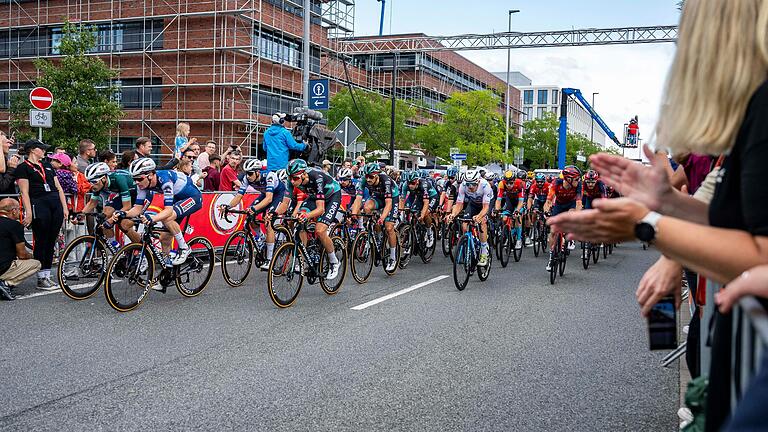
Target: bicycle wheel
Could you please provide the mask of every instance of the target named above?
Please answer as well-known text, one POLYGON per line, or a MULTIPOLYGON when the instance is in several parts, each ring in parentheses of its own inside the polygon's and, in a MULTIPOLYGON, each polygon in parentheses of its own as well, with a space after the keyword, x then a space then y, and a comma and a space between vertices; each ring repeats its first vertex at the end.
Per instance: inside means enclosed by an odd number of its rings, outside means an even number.
POLYGON ((136 243, 132 243, 121 248, 113 257, 108 266, 105 282, 105 294, 107 301, 112 308, 120 312, 127 312, 133 310, 143 302, 151 288, 155 266, 155 262, 148 246, 136 243))
POLYGON ((243 284, 250 273, 253 264, 254 248, 253 244, 246 231, 237 231, 230 236, 226 241, 223 248, 221 260, 221 264, 222 274, 225 282, 232 287, 239 287, 243 284))
POLYGON ((329 265, 327 255, 326 253, 322 253, 320 257, 319 267, 322 275, 319 279, 321 287, 326 294, 331 295, 336 294, 340 288, 345 278, 347 265, 347 261, 346 246, 343 240, 339 237, 332 237, 332 241, 334 246, 334 252, 340 264, 340 271, 335 279, 329 280, 324 277, 327 273, 329 265))
POLYGON ((560 246, 559 270, 558 272, 560 277, 562 277, 565 269, 568 255, 568 245, 564 238, 563 234, 559 234, 557 239, 560 239, 560 246))
POLYGON ((180 265, 175 268, 175 281, 177 289, 184 297, 194 297, 199 295, 207 286, 212 275, 215 262, 215 256, 213 247, 207 239, 202 237, 197 237, 187 242, 192 251, 186 262, 180 265))
MULTIPOLYGON (((400 269, 405 269, 409 264, 415 249, 416 242, 415 240, 416 236, 414 232, 414 226, 409 223, 406 223, 401 226, 398 231, 398 242, 400 246, 400 259, 398 265, 400 269)), ((386 244, 386 235, 384 241, 386 244)))
POLYGON ((461 226, 454 222, 451 227, 449 234, 449 255, 452 261, 454 260, 455 256, 455 250, 458 243, 461 238, 462 234, 461 226))
POLYGON ((472 252, 469 247, 469 240, 467 236, 462 236, 456 247, 455 255, 456 257, 453 262, 453 277, 456 288, 460 291, 464 290, 466 288, 471 272, 471 256, 472 252))
POLYGON ((293 242, 292 234, 288 228, 282 225, 278 225, 274 227, 275 235, 275 245, 273 250, 275 250, 283 244, 287 242, 293 242))
POLYGON ((436 246, 436 241, 437 235, 436 230, 434 226, 430 226, 423 229, 423 234, 428 235, 430 232, 432 236, 432 242, 431 246, 427 246, 427 241, 422 238, 422 247, 420 247, 420 256, 423 263, 429 263, 432 259, 434 255, 436 246))
POLYGON ((450 241, 451 233, 451 228, 453 224, 450 225, 443 223, 441 229, 442 230, 441 237, 441 248, 444 256, 449 256, 451 252, 451 239, 450 241))
POLYGON ((509 243, 510 241, 508 229, 504 228, 500 232, 498 237, 496 249, 497 251, 497 256, 503 268, 506 268, 509 262, 509 243))
POLYGON ((585 242, 581 242, 581 255, 583 266, 584 269, 587 270, 589 266, 591 257, 591 249, 589 244, 585 242))
POLYGON ((549 274, 550 284, 554 284, 556 279, 559 265, 559 258, 558 253, 557 251, 553 251, 552 258, 552 262, 550 263, 550 267, 549 274))
POLYGON ((599 259, 600 251, 600 244, 592 244, 592 248, 591 252, 592 256, 592 260, 594 264, 598 264, 597 263, 599 259))
POLYGON ((477 274, 480 281, 484 281, 488 279, 491 270, 493 258, 493 254, 488 252, 488 262, 486 266, 477 266, 477 274))
POLYGON ((611 254, 613 253, 614 245, 611 243, 609 243, 608 246, 608 253, 611 254))
POLYGON ((269 294, 271 299, 275 305, 281 308, 286 308, 291 306, 295 302, 303 284, 304 278, 299 260, 299 253, 293 242, 286 242, 276 250, 271 261, 267 277, 267 285, 269 294))
POLYGON ((59 285, 68 297, 75 300, 82 300, 93 296, 98 290, 104 279, 108 262, 108 255, 104 244, 94 236, 86 235, 74 239, 66 248, 61 255, 57 273, 59 285))
POLYGON ((607 259, 609 252, 609 248, 607 244, 603 243, 604 244, 601 244, 603 255, 603 259, 607 259))
POLYGON ((511 244, 513 255, 515 262, 519 262, 522 256, 523 249, 524 247, 522 235, 522 227, 518 227, 520 233, 511 236, 511 244), (520 246, 518 249, 518 243, 519 242, 520 246))
POLYGON ((374 265, 375 246, 373 240, 368 232, 360 232, 357 236, 353 243, 352 250, 352 255, 350 261, 350 269, 353 277, 357 283, 361 284, 366 282, 370 276, 374 265))
POLYGON ((541 243, 540 228, 538 221, 536 221, 533 225, 532 229, 531 236, 533 243, 533 248, 534 256, 538 258, 540 251, 542 251, 545 249, 541 243))

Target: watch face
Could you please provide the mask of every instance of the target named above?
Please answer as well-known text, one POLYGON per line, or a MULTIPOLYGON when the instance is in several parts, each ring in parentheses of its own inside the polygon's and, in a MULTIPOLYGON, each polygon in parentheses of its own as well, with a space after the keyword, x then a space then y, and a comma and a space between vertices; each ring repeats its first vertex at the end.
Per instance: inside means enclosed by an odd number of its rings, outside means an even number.
POLYGON ((654 227, 647 223, 638 223, 635 228, 635 234, 638 239, 645 242, 649 242, 653 240, 655 236, 655 231, 654 227))

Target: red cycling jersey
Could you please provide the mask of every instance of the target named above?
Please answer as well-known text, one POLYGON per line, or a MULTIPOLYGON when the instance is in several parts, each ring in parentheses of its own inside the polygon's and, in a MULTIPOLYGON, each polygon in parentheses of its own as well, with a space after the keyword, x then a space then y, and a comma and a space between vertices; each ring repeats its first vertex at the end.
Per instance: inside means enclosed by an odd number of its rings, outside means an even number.
POLYGON ((583 188, 582 193, 584 197, 591 198, 602 198, 606 197, 606 190, 604 184, 599 179, 591 190, 586 183, 583 184, 583 188))
POLYGON ((547 199, 549 201, 554 200, 554 203, 558 205, 569 204, 573 202, 581 200, 582 190, 581 182, 575 187, 565 188, 563 179, 556 179, 554 183, 550 188, 547 199))
POLYGON ((525 182, 520 179, 515 179, 511 184, 505 179, 498 183, 498 192, 497 197, 502 198, 506 195, 507 198, 516 198, 524 191, 525 187, 525 182))
POLYGON ((538 200, 545 200, 547 197, 552 186, 548 183, 544 182, 540 188, 536 182, 531 187, 530 191, 530 195, 534 195, 538 200))

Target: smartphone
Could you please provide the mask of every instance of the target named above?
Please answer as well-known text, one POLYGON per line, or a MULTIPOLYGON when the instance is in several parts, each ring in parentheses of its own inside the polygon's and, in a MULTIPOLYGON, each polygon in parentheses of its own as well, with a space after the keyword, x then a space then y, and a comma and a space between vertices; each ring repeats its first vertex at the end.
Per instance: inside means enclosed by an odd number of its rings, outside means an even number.
POLYGON ((673 296, 668 296, 663 298, 655 305, 652 308, 648 318, 648 325, 650 350, 663 350, 674 349, 678 347, 677 334, 677 312, 675 306, 675 300, 673 296))

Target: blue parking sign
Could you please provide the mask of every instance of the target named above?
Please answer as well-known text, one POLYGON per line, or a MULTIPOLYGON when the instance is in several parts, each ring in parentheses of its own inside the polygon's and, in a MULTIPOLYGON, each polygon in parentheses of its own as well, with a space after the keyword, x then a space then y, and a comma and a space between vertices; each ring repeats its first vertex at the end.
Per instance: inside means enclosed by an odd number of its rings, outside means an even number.
POLYGON ((315 79, 309 81, 309 90, 310 94, 309 103, 311 109, 320 110, 325 110, 329 109, 329 79, 315 79))

